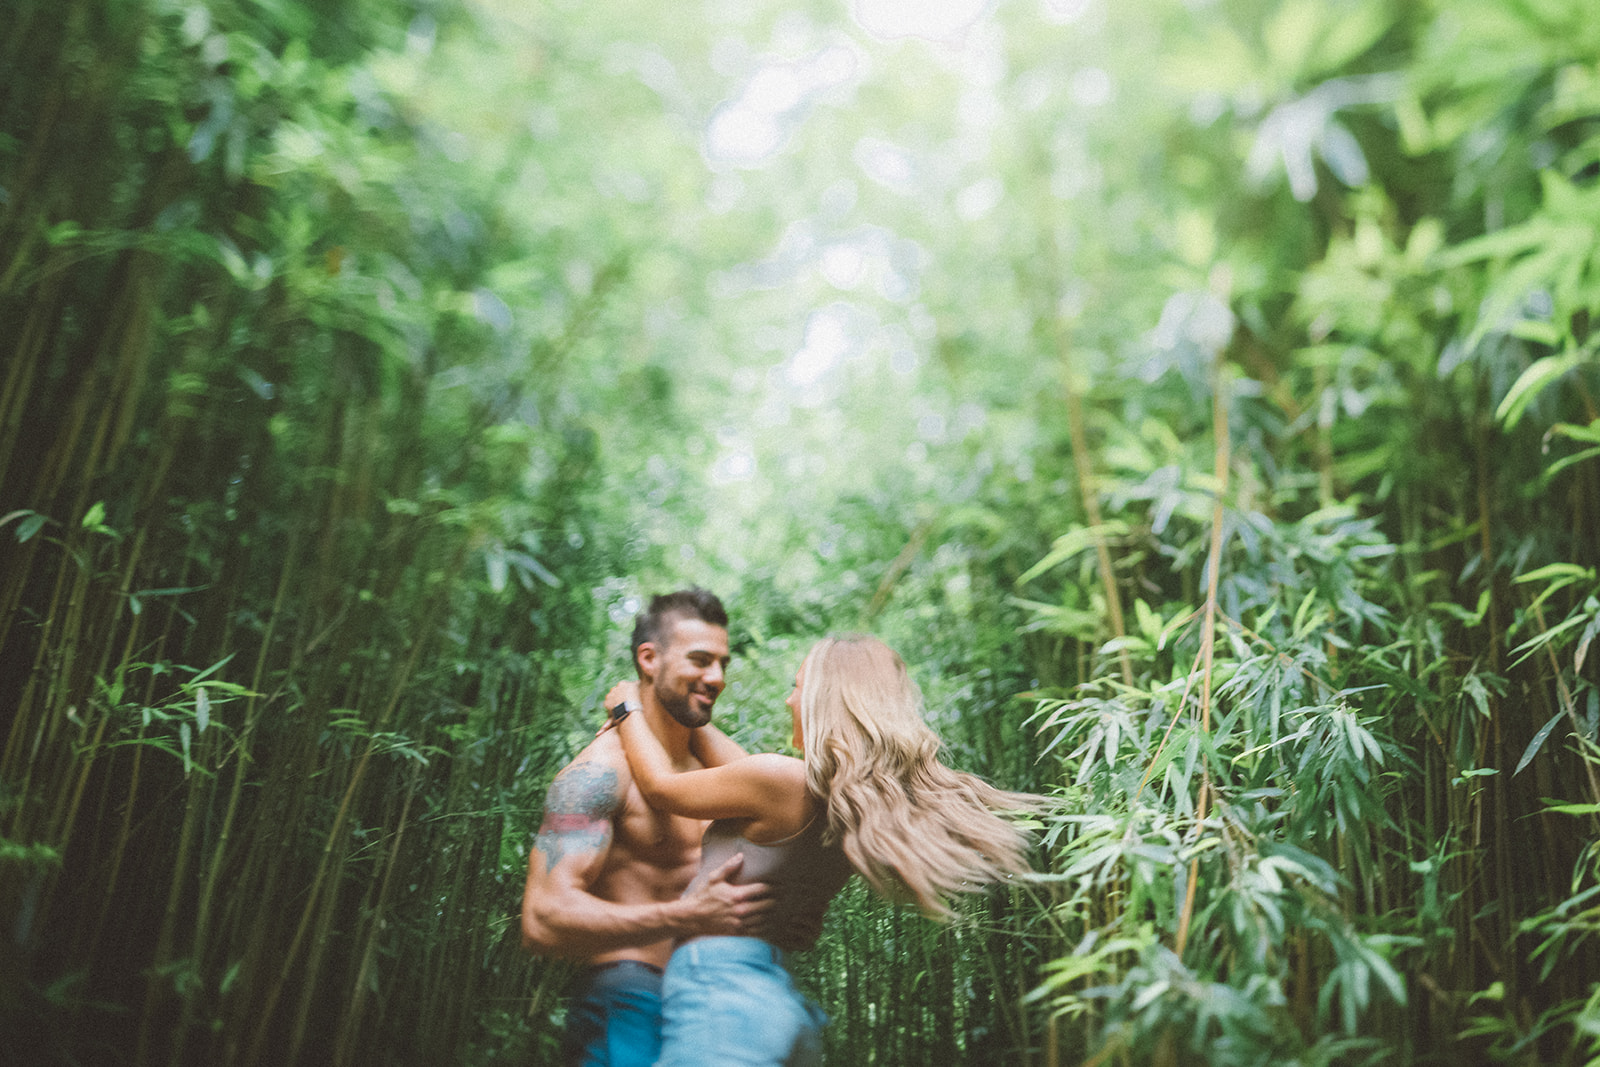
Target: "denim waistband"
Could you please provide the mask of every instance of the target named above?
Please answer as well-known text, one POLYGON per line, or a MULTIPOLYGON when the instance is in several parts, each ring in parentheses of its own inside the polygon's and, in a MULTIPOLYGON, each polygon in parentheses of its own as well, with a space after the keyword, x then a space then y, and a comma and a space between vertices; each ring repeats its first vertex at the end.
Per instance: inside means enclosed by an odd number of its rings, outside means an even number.
POLYGON ((704 936, 694 938, 679 945, 673 955, 686 954, 689 962, 700 963, 724 961, 774 963, 787 968, 789 953, 768 942, 758 938, 735 936, 704 936))
POLYGON ((621 959, 590 965, 587 969, 591 975, 617 969, 641 968, 655 975, 659 976, 663 974, 663 968, 647 962, 633 959, 621 959))

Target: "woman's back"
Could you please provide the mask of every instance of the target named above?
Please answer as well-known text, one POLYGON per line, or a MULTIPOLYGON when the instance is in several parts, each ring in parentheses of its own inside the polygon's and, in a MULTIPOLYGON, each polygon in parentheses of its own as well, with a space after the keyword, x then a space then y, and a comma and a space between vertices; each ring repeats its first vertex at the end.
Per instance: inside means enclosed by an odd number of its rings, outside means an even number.
POLYGON ((783 930, 796 923, 817 925, 829 902, 855 870, 838 845, 824 843, 826 817, 819 811, 804 828, 787 838, 769 843, 754 843, 742 835, 745 820, 727 819, 714 821, 704 834, 699 874, 687 892, 693 892, 706 877, 738 853, 745 857, 733 881, 739 884, 762 882, 771 886, 774 904, 765 921, 772 929, 783 930))

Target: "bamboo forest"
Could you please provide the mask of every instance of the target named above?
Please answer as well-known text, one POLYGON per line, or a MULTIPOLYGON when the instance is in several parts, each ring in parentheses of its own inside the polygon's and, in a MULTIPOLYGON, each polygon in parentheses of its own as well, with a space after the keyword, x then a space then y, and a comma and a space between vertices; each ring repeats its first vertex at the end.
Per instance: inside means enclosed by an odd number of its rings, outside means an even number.
POLYGON ((728 604, 732 662, 715 721, 749 751, 794 751, 785 697, 806 650, 828 633, 870 632, 904 655, 951 765, 1050 802, 1027 817, 1032 873, 963 897, 949 922, 848 884, 794 976, 825 1011, 830 1065, 1600 1065, 1600 23, 1589 0, 516 0, 3 0, 0 55, 0 1063, 32 1065, 556 1065, 575 963, 524 951, 518 913, 551 778, 596 736, 606 690, 631 674, 630 628, 651 594, 701 585, 728 604))

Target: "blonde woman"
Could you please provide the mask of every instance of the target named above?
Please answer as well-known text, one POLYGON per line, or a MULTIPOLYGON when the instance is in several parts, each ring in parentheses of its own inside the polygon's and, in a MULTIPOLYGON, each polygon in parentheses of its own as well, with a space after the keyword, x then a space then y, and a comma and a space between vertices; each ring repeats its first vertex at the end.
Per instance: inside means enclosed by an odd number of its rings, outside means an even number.
MULTIPOLYGON (((629 716, 638 698, 637 682, 623 682, 607 695, 635 782, 650 807, 677 815, 714 820, 705 834, 697 882, 738 854, 744 858, 736 881, 769 883, 775 899, 766 929, 818 925, 829 900, 855 871, 882 895, 909 899, 930 916, 948 916, 948 896, 1027 871, 1024 834, 995 811, 1038 807, 1042 798, 1002 791, 938 762, 939 740, 921 717, 921 696, 899 655, 875 638, 852 635, 823 639, 805 658, 786 703, 794 719, 794 742, 804 760, 766 752, 699 769, 675 765, 642 716, 629 716)), ((757 937, 697 937, 677 945, 663 983, 663 1050, 657 1066, 820 1064, 821 1012, 795 989, 780 948, 757 937)))

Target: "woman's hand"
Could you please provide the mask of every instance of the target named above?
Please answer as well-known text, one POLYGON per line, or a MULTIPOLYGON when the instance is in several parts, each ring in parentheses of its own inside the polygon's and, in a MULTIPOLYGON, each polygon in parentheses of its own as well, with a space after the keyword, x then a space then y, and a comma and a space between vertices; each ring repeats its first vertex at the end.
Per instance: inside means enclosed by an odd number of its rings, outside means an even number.
POLYGON ((611 709, 622 703, 631 701, 637 703, 640 699, 640 688, 637 680, 625 680, 613 686, 604 699, 603 704, 609 716, 611 709))
POLYGON ((611 715, 611 709, 622 703, 630 701, 637 705, 639 701, 639 686, 637 681, 629 680, 617 684, 607 694, 602 703, 607 715, 594 735, 598 737, 617 726, 618 719, 611 715))

